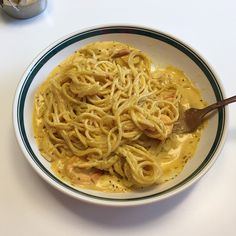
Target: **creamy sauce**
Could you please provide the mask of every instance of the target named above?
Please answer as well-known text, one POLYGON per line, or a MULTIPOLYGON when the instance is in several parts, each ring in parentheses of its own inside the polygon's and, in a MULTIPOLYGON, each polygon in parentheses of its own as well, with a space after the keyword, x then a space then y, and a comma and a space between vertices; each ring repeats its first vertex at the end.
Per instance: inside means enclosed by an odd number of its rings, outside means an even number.
MULTIPOLYGON (((149 151, 156 156, 156 160, 161 166, 163 172, 161 177, 158 182, 160 184, 175 178, 183 169, 189 159, 193 157, 200 139, 203 126, 203 124, 198 130, 190 134, 171 134, 166 140, 159 143, 156 139, 149 151)), ((50 160, 53 172, 62 180, 76 187, 80 187, 88 189, 92 189, 107 192, 119 192, 134 191, 125 180, 121 180, 104 172, 93 171, 78 170, 78 175, 71 177, 69 173, 65 173, 64 165, 68 160, 66 157, 65 160, 60 159, 50 160)), ((204 107, 206 104, 202 99, 199 90, 189 80, 186 87, 182 87, 180 83, 186 82, 187 78, 181 71, 173 67, 167 67, 167 68, 158 70, 153 77, 157 78, 161 77, 167 80, 170 79, 178 85, 179 83, 179 90, 181 95, 180 104, 184 110, 191 107, 200 108, 204 107)), ((40 129, 43 129, 40 124, 41 121, 36 118, 35 113, 40 113, 40 110, 34 111, 33 124, 35 134, 40 150, 40 145, 43 145, 43 141, 40 137, 40 129)), ((50 75, 52 76, 57 73, 57 69, 50 75)), ((39 97, 38 103, 41 102, 39 97)))
MULTIPOLYGON (((196 131, 196 132, 188 134, 173 134, 162 144, 160 144, 160 151, 157 156, 157 162, 160 162, 163 172, 163 173, 158 183, 159 184, 166 182, 173 179, 179 175, 182 171, 187 162, 193 157, 200 139, 203 126, 196 131)), ((87 173, 82 173, 80 181, 76 184, 71 184, 75 187, 79 185, 81 187, 87 189, 97 190, 105 192, 123 192, 134 191, 136 190, 128 187, 128 182, 107 174, 103 174, 96 179, 91 178, 91 174, 87 173)), ((66 182, 71 183, 71 181, 63 171, 63 167, 62 160, 57 160, 52 163, 52 169, 58 177, 66 182)))
POLYGON ((163 170, 163 174, 160 180, 160 183, 173 179, 178 175, 180 174, 189 159, 193 156, 195 152, 200 139, 201 132, 199 129, 197 132, 190 134, 179 135, 175 134, 172 135, 171 139, 173 139, 171 147, 165 147, 164 145, 164 150, 159 154, 166 157, 166 161, 161 163, 162 168, 163 170))

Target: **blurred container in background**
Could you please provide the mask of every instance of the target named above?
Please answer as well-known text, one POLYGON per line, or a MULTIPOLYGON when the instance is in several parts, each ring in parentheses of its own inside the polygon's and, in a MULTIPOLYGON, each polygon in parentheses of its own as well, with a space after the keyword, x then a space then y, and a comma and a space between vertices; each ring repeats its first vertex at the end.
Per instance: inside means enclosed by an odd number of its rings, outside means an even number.
POLYGON ((0 0, 0 4, 2 7, 3 11, 4 11, 9 15, 15 18, 22 19, 30 18, 34 16, 38 15, 46 9, 47 4, 47 0, 0 0))

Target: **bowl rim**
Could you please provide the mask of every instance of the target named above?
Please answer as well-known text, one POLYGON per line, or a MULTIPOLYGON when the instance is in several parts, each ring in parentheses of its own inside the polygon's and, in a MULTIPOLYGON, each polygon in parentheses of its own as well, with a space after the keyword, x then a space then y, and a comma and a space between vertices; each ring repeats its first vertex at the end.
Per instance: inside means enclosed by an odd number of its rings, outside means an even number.
POLYGON ((228 108, 226 107, 220 111, 222 113, 219 117, 221 120, 222 126, 216 138, 212 147, 216 145, 209 158, 205 163, 205 161, 188 177, 175 186, 160 193, 139 198, 123 199, 114 199, 95 196, 74 189, 61 181, 47 171, 46 172, 38 165, 42 165, 38 159, 38 161, 32 158, 29 148, 31 148, 25 133, 23 131, 23 135, 27 139, 22 138, 22 131, 19 123, 23 123, 23 116, 19 117, 19 109, 21 109, 24 114, 24 99, 23 102, 23 108, 21 103, 22 89, 26 86, 30 87, 30 85, 38 71, 44 64, 42 61, 46 58, 46 63, 51 57, 50 53, 54 53, 52 56, 69 45, 73 43, 92 36, 114 33, 132 33, 147 36, 161 40, 165 39, 165 41, 183 52, 195 62, 202 70, 207 70, 210 74, 206 77, 210 76, 215 80, 213 82, 209 81, 213 87, 217 85, 217 95, 214 88, 215 95, 217 100, 224 98, 225 94, 224 88, 217 74, 207 60, 195 49, 187 43, 170 34, 150 27, 131 24, 111 24, 107 25, 103 25, 95 26, 76 31, 66 35, 57 40, 47 47, 37 55, 24 72, 17 87, 13 104, 13 123, 16 137, 19 145, 24 155, 31 165, 39 175, 51 185, 62 192, 67 194, 77 199, 91 203, 109 206, 133 206, 146 204, 162 200, 181 192, 186 189, 202 177, 211 167, 216 160, 222 149, 227 136, 228 126, 228 108), (28 77, 33 76, 31 81, 28 77), (204 69, 200 67, 204 65, 204 69))

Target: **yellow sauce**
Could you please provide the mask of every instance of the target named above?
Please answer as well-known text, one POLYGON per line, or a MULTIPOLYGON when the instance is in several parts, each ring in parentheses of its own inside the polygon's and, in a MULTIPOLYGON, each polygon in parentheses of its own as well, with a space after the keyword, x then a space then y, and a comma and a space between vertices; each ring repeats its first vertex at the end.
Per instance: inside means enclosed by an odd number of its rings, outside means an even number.
MULTIPOLYGON (((160 184, 175 178, 183 169, 189 159, 193 157, 200 139, 203 126, 201 126, 198 130, 190 134, 176 134, 172 133, 167 139, 161 142, 154 140, 153 147, 150 148, 150 152, 156 156, 156 160, 161 166, 163 173, 157 184, 160 184)), ((81 188, 91 189, 108 192, 117 192, 136 191, 130 187, 129 188, 127 181, 118 179, 114 176, 109 175, 109 173, 104 173, 100 176, 91 177, 91 172, 86 174, 86 171, 81 174, 81 181, 77 184, 73 184, 64 171, 64 160, 60 159, 48 160, 51 161, 51 166, 54 173, 62 180, 76 187, 83 187, 81 188)), ((202 99, 199 90, 187 78, 183 72, 173 67, 168 67, 156 71, 153 77, 158 79, 160 76, 167 80, 171 79, 175 84, 180 85, 179 90, 181 95, 180 104, 184 110, 191 107, 200 108, 204 107, 206 104, 202 99), (181 83, 188 85, 183 87, 181 83)), ((41 113, 38 109, 37 111, 34 111, 33 120, 33 126, 35 135, 40 149, 40 145, 43 145, 42 137, 40 138, 40 133, 39 129, 43 129, 40 124, 41 121, 36 119, 35 113, 41 113)), ((56 75, 58 69, 57 67, 50 76, 56 75)))

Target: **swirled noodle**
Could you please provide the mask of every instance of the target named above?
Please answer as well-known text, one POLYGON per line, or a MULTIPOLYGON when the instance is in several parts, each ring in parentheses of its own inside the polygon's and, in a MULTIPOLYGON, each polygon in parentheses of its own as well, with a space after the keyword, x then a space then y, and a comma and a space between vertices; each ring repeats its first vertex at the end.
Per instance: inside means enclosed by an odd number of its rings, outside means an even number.
MULTIPOLYGON (((187 78, 183 81, 178 81, 180 76, 172 76, 181 72, 171 68, 168 73, 163 69, 151 71, 152 63, 148 56, 139 50, 119 42, 97 42, 88 45, 77 51, 58 66, 54 70, 38 90, 35 96, 35 108, 33 120, 35 134, 39 149, 43 156, 52 163, 54 171, 67 182, 80 187, 102 186, 104 176, 108 177, 109 183, 115 179, 118 190, 149 186, 159 183, 163 175, 163 164, 161 160, 165 160, 168 155, 162 158, 157 158, 164 143, 172 137, 172 129, 179 116, 179 105, 182 99, 181 90, 186 89, 195 89, 187 78)), ((181 73, 181 79, 185 76, 181 73)))

